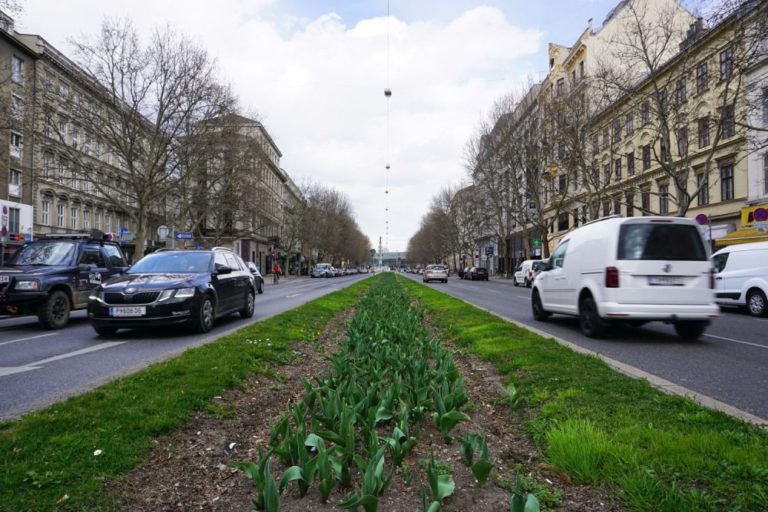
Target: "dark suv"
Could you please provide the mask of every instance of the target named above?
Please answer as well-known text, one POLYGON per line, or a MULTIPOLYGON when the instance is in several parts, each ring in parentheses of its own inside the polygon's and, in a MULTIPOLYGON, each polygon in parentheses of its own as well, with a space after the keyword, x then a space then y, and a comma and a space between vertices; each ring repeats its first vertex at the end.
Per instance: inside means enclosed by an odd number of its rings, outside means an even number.
POLYGON ((138 328, 185 324, 198 333, 210 332, 216 318, 238 312, 244 319, 253 316, 257 289, 254 277, 242 259, 230 250, 223 248, 215 248, 210 250, 161 250, 147 255, 131 267, 122 275, 105 282, 92 295, 88 308, 88 317, 96 332, 103 337, 113 335, 119 328, 138 328))
POLYGON ((67 325, 71 310, 83 309, 87 306, 89 294, 105 280, 124 271, 127 266, 123 253, 119 245, 102 239, 101 233, 84 234, 64 234, 50 235, 21 247, 0 270, 0 314, 23 315, 32 314, 37 315, 41 324, 47 329, 58 329, 67 325))

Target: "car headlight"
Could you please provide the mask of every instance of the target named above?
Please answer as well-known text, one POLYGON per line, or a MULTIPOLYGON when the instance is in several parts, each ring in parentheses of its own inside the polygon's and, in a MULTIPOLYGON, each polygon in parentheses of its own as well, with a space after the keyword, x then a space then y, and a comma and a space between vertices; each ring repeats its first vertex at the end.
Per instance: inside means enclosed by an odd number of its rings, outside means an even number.
POLYGON ((40 289, 40 285, 39 281, 35 280, 23 280, 15 282, 15 290, 25 290, 32 291, 40 289))
POLYGON ((102 291, 95 291, 89 296, 89 300, 95 300, 103 302, 104 300, 104 292, 102 291))
POLYGON ((185 288, 177 289, 175 295, 176 298, 186 298, 193 297, 195 294, 195 288, 193 287, 187 287, 189 288, 185 288))
POLYGON ((171 298, 174 294, 175 290, 171 289, 167 289, 162 291, 157 300, 160 301, 166 300, 171 298))

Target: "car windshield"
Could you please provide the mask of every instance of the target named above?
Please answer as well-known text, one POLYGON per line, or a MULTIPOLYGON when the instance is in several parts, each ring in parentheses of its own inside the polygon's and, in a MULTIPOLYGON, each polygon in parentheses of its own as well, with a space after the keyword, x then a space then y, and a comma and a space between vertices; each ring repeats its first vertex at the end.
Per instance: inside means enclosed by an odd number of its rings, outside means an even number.
POLYGON ((619 239, 618 260, 661 260, 684 261, 707 261, 707 255, 700 235, 696 226, 673 223, 666 224, 656 223, 634 223, 621 225, 619 239))
POLYGON ((51 242, 40 242, 31 244, 23 247, 13 255, 7 264, 16 266, 29 265, 57 266, 72 265, 78 248, 74 242, 64 241, 53 241, 51 242))
POLYGON ((316 269, 321 270, 330 268, 330 264, 318 264, 316 267, 316 269))
POLYGON ((204 273, 209 271, 212 254, 207 252, 158 252, 147 255, 129 269, 129 274, 178 273, 204 273))
POLYGON ((428 267, 429 269, 437 271, 442 271, 446 269, 446 266, 442 265, 430 265, 432 266, 428 267))

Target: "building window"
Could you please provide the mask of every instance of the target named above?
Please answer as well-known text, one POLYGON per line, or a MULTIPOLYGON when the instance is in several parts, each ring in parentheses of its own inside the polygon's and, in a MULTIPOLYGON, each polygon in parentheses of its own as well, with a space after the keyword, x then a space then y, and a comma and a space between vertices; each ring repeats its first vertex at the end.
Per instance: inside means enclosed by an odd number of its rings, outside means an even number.
POLYGON ((696 82, 697 94, 702 94, 708 87, 708 65, 706 61, 703 61, 698 64, 696 68, 696 82))
POLYGON ((75 126, 73 124, 71 131, 71 143, 73 148, 77 149, 79 144, 79 129, 75 126))
POLYGON ((762 120, 764 125, 768 125, 768 87, 763 87, 762 92, 762 120))
POLYGON ((67 123, 66 119, 60 117, 59 122, 59 140, 62 142, 66 141, 65 140, 67 128, 67 123))
POLYGON ((567 191, 567 176, 564 174, 560 174, 558 178, 558 190, 559 194, 564 195, 567 191))
POLYGON ((70 208, 70 228, 73 229, 77 229, 78 227, 78 208, 74 206, 70 208))
POLYGON ((634 194, 632 193, 627 193, 626 196, 626 217, 630 217, 634 216, 634 194))
POLYGON ((600 177, 599 170, 596 164, 593 170, 593 178, 594 186, 596 190, 600 188, 600 177))
POLYGON ((610 137, 609 128, 605 127, 603 131, 603 142, 602 149, 606 149, 609 147, 610 143, 610 137))
POLYGON ((626 114, 626 116, 625 131, 627 136, 631 136, 634 132, 633 119, 633 114, 634 113, 630 112, 626 114))
POLYGON ((558 219, 558 231, 565 231, 569 229, 569 214, 566 212, 564 212, 559 214, 558 219))
POLYGON ((597 154, 599 151, 599 136, 595 133, 592 138, 592 150, 593 154, 597 154))
POLYGON ((574 69, 571 73, 571 76, 572 84, 575 84, 577 79, 576 76, 576 72, 574 69))
POLYGON ((698 119, 698 144, 700 149, 709 146, 710 142, 710 120, 709 116, 698 119))
POLYGON ((634 151, 628 153, 626 157, 627 163, 627 176, 629 177, 634 176, 635 172, 635 158, 634 151))
POLYGON ((733 105, 727 105, 722 108, 722 138, 729 138, 735 136, 735 126, 734 109, 733 105))
POLYGON ((56 223, 57 227, 64 227, 64 204, 57 204, 57 216, 56 223))
POLYGON ((602 203, 603 211, 603 216, 609 216, 610 214, 610 201, 609 199, 605 199, 602 203))
POLYGON ((659 212, 661 215, 665 215, 669 213, 669 186, 665 184, 659 186, 659 212))
POLYGON ((720 52, 720 80, 726 80, 730 78, 732 72, 733 60, 733 51, 731 47, 729 47, 720 52))
POLYGON ((696 175, 698 193, 697 195, 698 205, 700 206, 709 205, 709 186, 708 173, 704 172, 696 175))
POLYGON ((688 138, 687 127, 681 127, 678 131, 677 136, 678 152, 681 157, 686 157, 688 150, 688 138))
POLYGON ((94 215, 94 228, 98 230, 102 229, 101 228, 101 216, 102 216, 101 212, 97 211, 94 215))
POLYGON ((556 92, 558 96, 562 95, 564 93, 565 89, 565 79, 563 78, 559 78, 556 83, 556 92))
POLYGON ((616 214, 621 214, 621 200, 620 196, 615 196, 613 202, 613 213, 616 214))
POLYGON ((11 233, 20 234, 20 215, 21 211, 19 208, 9 207, 8 210, 8 221, 7 230, 11 233))
POLYGON ((642 103, 640 108, 641 120, 641 126, 645 126, 650 123, 650 106, 647 100, 642 103))
POLYGON ((617 142, 621 140, 621 133, 622 131, 621 126, 621 122, 619 119, 615 119, 613 123, 613 143, 617 142))
POLYGON ((734 169, 732 164, 722 166, 720 170, 721 190, 721 201, 726 201, 734 198, 734 169))
POLYGON ((603 169, 604 173, 604 180, 606 185, 610 183, 611 181, 611 173, 610 164, 605 164, 603 169))
POLYGON ((51 203, 49 199, 45 198, 41 202, 41 214, 40 223, 43 225, 49 225, 50 221, 50 209, 51 203))
POLYGON ((59 171, 58 182, 63 186, 66 182, 67 177, 68 173, 68 170, 66 162, 60 159, 59 164, 59 171))
POLYGON ((647 170, 651 168, 651 150, 650 145, 645 145, 642 149, 643 170, 647 170))
POLYGON ((13 54, 12 59, 12 81, 18 84, 23 84, 24 78, 24 61, 20 58, 13 54))
POLYGON ((53 160, 53 156, 47 153, 43 155, 42 167, 42 171, 41 178, 46 180, 52 178, 53 160))
POLYGON ((583 78, 585 73, 584 62, 585 61, 581 61, 579 64, 579 73, 581 78, 583 78))
POLYGON ((22 157, 23 139, 23 135, 17 132, 12 131, 10 137, 10 156, 21 159, 22 157))
POLYGON ((111 214, 106 214, 105 217, 105 231, 108 232, 113 232, 112 225, 112 218, 111 214))
POLYGON ((660 137, 660 158, 662 163, 663 163, 667 162, 668 158, 668 150, 667 143, 664 137, 660 137))
POLYGON ((91 212, 88 210, 84 210, 83 215, 83 229, 86 230, 90 230, 90 218, 91 212))
POLYGON ((73 169, 71 173, 70 180, 70 185, 72 189, 77 190, 79 182, 77 174, 74 169, 73 169))
POLYGON ((763 156, 763 167, 764 165, 763 174, 763 182, 764 194, 768 196, 768 152, 766 152, 763 156))
POLYGON ((644 216, 647 215, 650 210, 650 189, 643 189, 641 192, 641 207, 643 211, 642 213, 644 216))
POLYGON ((622 160, 621 158, 617 158, 614 163, 614 166, 615 178, 617 182, 621 180, 622 178, 622 160))
POLYGON ((676 89, 676 102, 678 107, 687 101, 686 80, 685 76, 678 79, 676 89))
POLYGON ((14 196, 18 197, 21 196, 21 171, 14 169, 10 169, 9 174, 9 184, 8 193, 10 196, 14 196))
POLYGON ((23 119, 24 111, 23 99, 19 96, 15 94, 12 94, 11 99, 11 115, 12 119, 19 121, 23 119))

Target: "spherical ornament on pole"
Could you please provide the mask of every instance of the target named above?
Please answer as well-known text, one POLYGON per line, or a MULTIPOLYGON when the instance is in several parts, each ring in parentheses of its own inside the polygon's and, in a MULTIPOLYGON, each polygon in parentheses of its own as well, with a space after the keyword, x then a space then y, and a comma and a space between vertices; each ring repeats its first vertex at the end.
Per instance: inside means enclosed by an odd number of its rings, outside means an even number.
POLYGON ((392 96, 392 93, 390 89, 388 88, 387 87, 384 91, 384 96, 388 98, 392 96))

